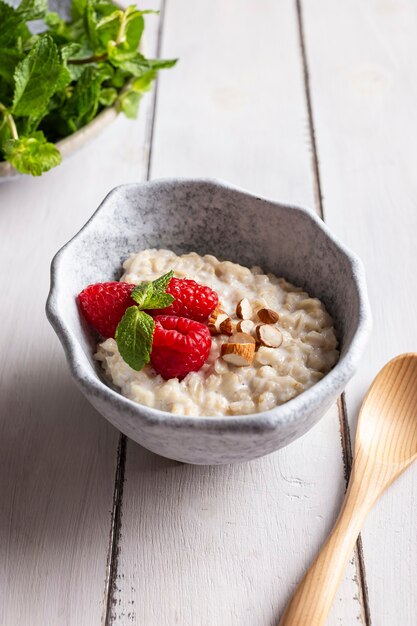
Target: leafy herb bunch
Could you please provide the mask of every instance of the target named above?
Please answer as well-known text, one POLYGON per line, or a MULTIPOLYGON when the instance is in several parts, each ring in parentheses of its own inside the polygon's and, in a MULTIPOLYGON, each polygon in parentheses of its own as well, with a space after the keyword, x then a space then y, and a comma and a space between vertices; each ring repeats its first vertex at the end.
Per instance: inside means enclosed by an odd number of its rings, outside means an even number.
POLYGON ((130 118, 136 117, 142 94, 149 89, 159 69, 172 67, 176 61, 147 59, 138 50, 144 27, 144 14, 154 11, 140 11, 133 5, 124 10, 109 0, 72 0, 70 20, 63 19, 56 13, 48 11, 47 0, 22 0, 17 9, 0 0, 0 160, 7 160, 20 172, 37 176, 61 163, 61 156, 55 142, 73 133, 87 124, 105 107, 115 106, 130 118), (41 19, 44 27, 40 34, 33 34, 26 23, 41 19))

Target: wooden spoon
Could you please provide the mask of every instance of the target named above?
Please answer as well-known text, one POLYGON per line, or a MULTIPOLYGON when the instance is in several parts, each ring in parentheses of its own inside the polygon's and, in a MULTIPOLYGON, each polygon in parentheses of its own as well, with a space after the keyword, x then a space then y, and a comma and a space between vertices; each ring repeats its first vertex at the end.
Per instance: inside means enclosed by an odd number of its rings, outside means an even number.
POLYGON ((319 626, 325 624, 334 597, 366 516, 379 497, 417 457, 417 353, 409 353, 398 356, 385 365, 373 382, 360 409, 355 445, 355 455, 349 485, 343 506, 332 532, 297 589, 280 622, 280 626, 319 626))

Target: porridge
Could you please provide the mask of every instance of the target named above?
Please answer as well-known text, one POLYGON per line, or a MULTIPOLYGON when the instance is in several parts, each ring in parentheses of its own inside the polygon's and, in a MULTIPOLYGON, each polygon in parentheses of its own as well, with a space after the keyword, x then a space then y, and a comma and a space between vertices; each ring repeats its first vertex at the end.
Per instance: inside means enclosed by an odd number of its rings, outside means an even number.
POLYGON ((310 387, 328 373, 338 360, 337 341, 332 319, 321 302, 285 280, 263 272, 259 267, 248 268, 228 261, 220 261, 212 255, 201 256, 194 252, 179 256, 170 251, 152 249, 133 254, 125 261, 122 281, 136 285, 145 281, 152 281, 171 270, 178 279, 187 278, 209 287, 218 294, 219 304, 209 321, 212 342, 205 361, 199 371, 190 371, 183 379, 173 378, 165 380, 148 363, 139 371, 132 369, 122 357, 115 339, 109 338, 99 343, 95 357, 101 364, 107 376, 127 398, 144 405, 176 414, 210 416, 248 414, 268 410, 289 400, 310 387))

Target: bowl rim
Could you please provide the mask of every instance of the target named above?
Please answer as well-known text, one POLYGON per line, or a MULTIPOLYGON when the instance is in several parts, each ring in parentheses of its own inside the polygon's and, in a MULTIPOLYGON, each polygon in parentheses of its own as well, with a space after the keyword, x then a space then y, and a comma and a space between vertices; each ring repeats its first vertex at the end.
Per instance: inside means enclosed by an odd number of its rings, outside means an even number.
POLYGON ((52 259, 50 273, 51 284, 46 304, 46 314, 64 349, 71 373, 76 382, 87 397, 93 395, 107 402, 117 411, 126 410, 150 427, 167 422, 173 428, 213 430, 222 432, 245 431, 274 430, 281 425, 300 422, 306 414, 312 413, 322 405, 326 397, 333 397, 337 389, 339 394, 356 370, 372 327, 372 319, 366 284, 365 271, 362 261, 332 233, 326 224, 311 210, 302 206, 278 202, 250 192, 240 187, 216 178, 206 177, 191 178, 183 177, 153 179, 149 181, 119 185, 109 192, 89 219, 71 239, 61 247, 52 259), (146 406, 133 401, 113 389, 100 379, 97 373, 84 366, 86 356, 77 338, 65 321, 65 316, 61 316, 59 303, 60 283, 60 272, 62 260, 74 241, 84 232, 93 228, 109 199, 123 190, 134 188, 197 186, 207 183, 218 189, 235 192, 279 207, 296 211, 306 217, 330 239, 336 247, 349 261, 352 279, 356 286, 359 302, 358 321, 350 346, 329 373, 311 387, 292 399, 267 411, 242 415, 202 416, 187 416, 179 415, 146 406))

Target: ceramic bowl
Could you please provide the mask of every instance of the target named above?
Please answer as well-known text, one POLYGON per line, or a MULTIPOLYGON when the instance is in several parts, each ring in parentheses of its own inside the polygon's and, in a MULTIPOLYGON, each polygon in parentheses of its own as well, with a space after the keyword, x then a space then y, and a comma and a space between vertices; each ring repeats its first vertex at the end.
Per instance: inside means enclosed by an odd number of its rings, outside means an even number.
POLYGON ((51 288, 47 303, 47 315, 63 346, 74 379, 91 404, 122 432, 151 451, 175 460, 196 464, 220 464, 248 460, 265 455, 285 446, 308 431, 325 413, 353 375, 363 352, 371 322, 363 268, 358 258, 337 241, 324 224, 309 210, 285 205, 258 197, 222 182, 211 180, 183 180, 173 179, 126 185, 114 189, 79 233, 56 254, 51 267, 51 288), (101 368, 93 359, 97 338, 80 317, 76 302, 76 295, 88 284, 121 278, 121 264, 129 253, 152 247, 171 249, 180 254, 191 251, 213 255, 249 266, 255 265, 289 279, 323 301, 334 319, 341 350, 340 360, 328 375, 309 389, 285 404, 265 412, 240 416, 202 417, 177 416, 138 404, 122 396, 105 381, 101 368))

